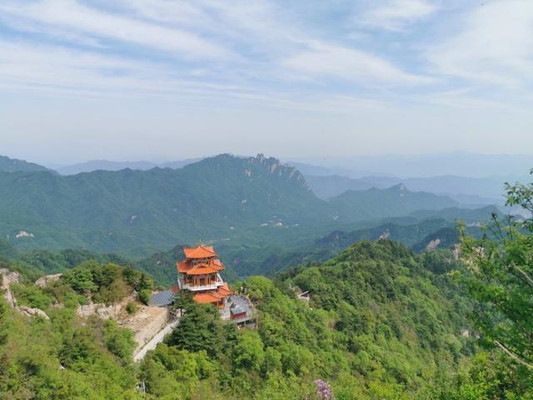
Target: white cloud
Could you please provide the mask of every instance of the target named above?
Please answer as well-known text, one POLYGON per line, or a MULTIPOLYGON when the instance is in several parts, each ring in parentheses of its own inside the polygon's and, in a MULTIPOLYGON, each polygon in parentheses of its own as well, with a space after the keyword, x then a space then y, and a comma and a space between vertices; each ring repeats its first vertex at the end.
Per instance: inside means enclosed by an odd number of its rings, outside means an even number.
POLYGON ((360 24, 372 27, 381 28, 389 30, 402 30, 406 24, 423 19, 433 14, 437 9, 436 5, 425 0, 391 0, 386 4, 370 10, 361 17, 360 24))
POLYGON ((23 2, 0 5, 0 10, 11 17, 3 19, 7 23, 31 23, 35 24, 34 29, 39 29, 45 32, 49 30, 56 32, 62 30, 69 30, 84 34, 93 38, 102 38, 127 42, 162 50, 179 53, 185 56, 198 58, 217 58, 229 56, 229 52, 221 46, 189 32, 174 28, 170 28, 126 17, 100 11, 80 4, 74 0, 43 0, 38 2, 23 2))
POLYGON ((478 6, 465 17, 462 30, 457 34, 428 50, 427 56, 429 60, 437 69, 441 73, 455 76, 478 82, 509 87, 517 87, 522 84, 533 80, 533 2, 529 0, 510 0, 489 2, 478 6))
MULTIPOLYGON (((254 104, 276 108, 306 111, 343 113, 353 109, 357 104, 358 108, 369 107, 374 108, 380 105, 378 101, 352 96, 339 97, 330 95, 301 98, 290 92, 271 91, 243 84, 220 84, 202 80, 177 78, 174 71, 166 65, 106 55, 91 51, 79 50, 53 45, 36 45, 31 43, 0 40, 0 88, 24 92, 28 91, 57 95, 78 97, 147 98, 165 98, 185 104, 205 104, 212 102, 219 107, 234 104, 254 104)), ((191 76, 197 75, 197 70, 191 70, 191 76)))
POLYGON ((354 49, 314 41, 308 43, 308 49, 288 58, 283 62, 283 66, 311 75, 321 75, 350 80, 371 85, 375 82, 397 84, 420 84, 433 82, 432 78, 410 74, 399 69, 385 59, 354 49))

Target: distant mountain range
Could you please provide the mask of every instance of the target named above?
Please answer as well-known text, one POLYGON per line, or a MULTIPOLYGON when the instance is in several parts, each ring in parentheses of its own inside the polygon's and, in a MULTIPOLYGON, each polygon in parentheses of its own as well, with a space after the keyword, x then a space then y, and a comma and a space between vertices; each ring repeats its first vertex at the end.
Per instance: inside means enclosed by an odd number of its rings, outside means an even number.
POLYGON ((22 172, 0 173, 0 233, 20 246, 52 248, 80 247, 104 251, 143 252, 144 245, 150 249, 167 248, 177 243, 193 243, 202 240, 223 240, 242 235, 248 230, 287 227, 297 224, 318 224, 328 220, 328 211, 323 202, 313 195, 301 174, 294 168, 281 165, 277 160, 260 156, 252 158, 237 158, 226 154, 198 162, 177 170, 156 168, 148 171, 99 171, 63 177, 49 172, 22 172))
POLYGON ((527 181, 527 176, 507 178, 503 177, 479 178, 471 178, 456 176, 437 176, 426 178, 406 178, 371 176, 359 178, 351 178, 335 175, 325 176, 305 175, 306 180, 313 191, 319 198, 328 199, 339 195, 347 191, 359 191, 371 188, 386 188, 394 185, 403 184, 408 189, 414 191, 422 191, 445 195, 452 198, 459 203, 476 205, 503 204, 504 184, 507 180, 513 183, 517 181, 527 181))
POLYGON ((202 160, 200 159, 189 159, 185 160, 182 160, 170 162, 158 163, 143 161, 124 162, 103 160, 94 160, 56 168, 56 171, 62 175, 74 175, 80 173, 98 171, 96 170, 117 171, 125 169, 140 170, 148 170, 154 168, 168 168, 177 169, 182 168, 187 165, 202 160))
POLYGON ((368 220, 380 218, 386 218, 407 215, 418 210, 434 210, 457 207, 458 203, 447 197, 425 192, 410 192, 403 184, 399 184, 386 189, 379 189, 373 188, 363 191, 350 190, 330 199, 329 203, 339 219, 351 221, 358 220, 368 220))
MULTIPOLYGON (((449 197, 458 203, 471 207, 476 207, 495 204, 504 206, 504 183, 520 181, 525 182, 530 178, 527 173, 533 164, 533 156, 486 155, 463 153, 449 153, 437 155, 403 156, 398 155, 325 159, 315 160, 319 165, 290 161, 289 165, 295 167, 303 174, 314 193, 321 199, 330 199, 340 195, 347 191, 363 191, 372 188, 385 189, 402 183, 409 191, 423 191, 449 197), (427 176, 429 171, 434 171, 434 176, 427 176), (411 173, 410 177, 401 173, 411 173), (453 176, 450 172, 458 173, 453 176), (335 162, 342 166, 335 166, 335 162), (477 175, 485 175, 478 177, 472 177, 477 175)), ((55 168, 60 175, 75 175, 81 173, 100 171, 118 171, 126 169, 145 171, 155 168, 164 168, 179 169, 202 159, 188 159, 169 162, 156 162, 140 161, 124 162, 101 160, 96 160, 55 168)), ((52 171, 39 165, 17 160, 0 157, 0 171, 52 171)))
POLYGON ((14 159, 4 156, 0 156, 0 172, 14 172, 21 171, 25 172, 36 171, 45 171, 52 172, 52 170, 40 165, 22 160, 14 159))
POLYGON ((413 193, 401 185, 382 190, 376 189, 360 192, 348 192, 327 201, 317 198, 311 190, 302 174, 295 168, 263 156, 242 158, 229 155, 219 155, 190 164, 180 169, 156 168, 145 171, 127 169, 118 171, 97 171, 69 176, 62 176, 48 171, 0 173, 0 233, 18 247, 59 249, 66 248, 83 248, 100 251, 115 251, 131 255, 146 255, 160 249, 166 249, 178 243, 197 243, 201 240, 212 242, 223 248, 227 244, 235 247, 259 245, 265 243, 295 246, 349 224, 364 225, 383 218, 404 216, 418 210, 437 210, 458 206, 458 203, 446 197, 423 192, 413 193))

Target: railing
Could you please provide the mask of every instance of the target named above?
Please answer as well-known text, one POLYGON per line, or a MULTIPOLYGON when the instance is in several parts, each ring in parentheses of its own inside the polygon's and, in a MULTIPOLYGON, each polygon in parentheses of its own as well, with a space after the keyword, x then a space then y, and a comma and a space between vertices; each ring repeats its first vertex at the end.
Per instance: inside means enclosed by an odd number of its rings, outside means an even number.
POLYGON ((193 291, 196 291, 215 290, 224 284, 223 280, 221 278, 217 278, 217 280, 213 283, 202 285, 194 285, 185 283, 182 278, 178 278, 178 284, 181 290, 182 289, 193 291))

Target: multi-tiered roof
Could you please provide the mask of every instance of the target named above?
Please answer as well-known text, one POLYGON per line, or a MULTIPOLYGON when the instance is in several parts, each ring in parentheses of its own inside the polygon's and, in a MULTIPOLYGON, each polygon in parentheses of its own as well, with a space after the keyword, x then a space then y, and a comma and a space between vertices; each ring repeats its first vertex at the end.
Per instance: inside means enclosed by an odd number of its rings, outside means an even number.
POLYGON ((224 266, 218 257, 212 246, 205 246, 201 245, 193 248, 184 248, 185 259, 177 263, 177 269, 180 275, 178 279, 179 286, 181 290, 188 290, 195 293, 194 298, 197 303, 212 303, 219 307, 223 307, 225 300, 231 293, 227 284, 224 283, 218 272, 224 271, 224 266))

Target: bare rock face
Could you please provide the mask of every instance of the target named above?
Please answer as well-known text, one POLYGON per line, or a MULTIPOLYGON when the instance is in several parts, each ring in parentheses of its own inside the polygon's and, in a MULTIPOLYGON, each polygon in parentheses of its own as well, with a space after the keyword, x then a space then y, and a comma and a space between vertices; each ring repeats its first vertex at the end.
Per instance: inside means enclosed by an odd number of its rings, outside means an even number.
POLYGON ((79 306, 77 310, 76 309, 76 314, 81 317, 88 317, 92 315, 95 315, 103 319, 113 319, 118 320, 126 314, 126 308, 127 304, 135 300, 135 296, 131 295, 124 298, 121 302, 109 305, 98 303, 90 303, 86 305, 79 306))
POLYGON ((437 239, 430 241, 426 247, 426 251, 432 251, 436 249, 437 247, 441 242, 441 241, 438 237, 437 239))
POLYGON ((382 233, 379 238, 379 240, 384 240, 389 238, 390 236, 390 232, 388 229, 382 233))
POLYGON ((7 270, 9 269, 2 268, 0 271, 0 280, 1 284, 0 288, 4 294, 5 299, 12 308, 16 308, 17 305, 16 300, 11 291, 9 286, 13 283, 21 283, 22 277, 18 272, 7 270))
POLYGON ((0 269, 1 288, 4 293, 4 297, 10 306, 23 315, 30 316, 39 316, 47 320, 51 320, 48 316, 43 310, 36 308, 32 308, 25 306, 18 306, 16 299, 10 289, 10 285, 14 283, 19 283, 22 281, 22 277, 20 273, 6 269, 0 269))
POLYGON ((61 278, 62 274, 54 274, 52 275, 46 275, 39 278, 35 283, 35 285, 41 288, 45 288, 49 284, 58 280, 61 278))
POLYGON ((21 314, 31 316, 39 316, 47 320, 51 320, 50 319, 44 311, 40 309, 36 308, 32 308, 25 306, 22 306, 18 307, 18 310, 21 314))

